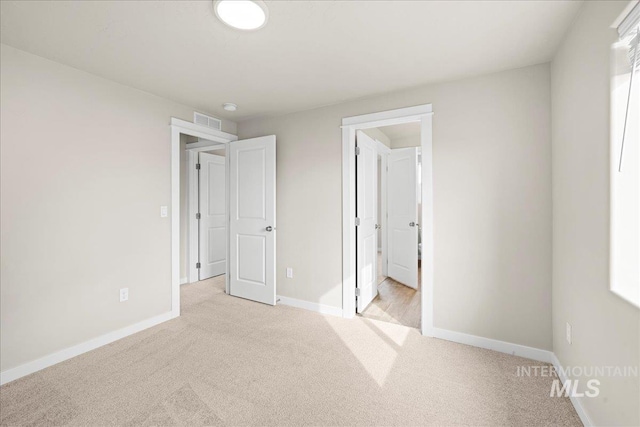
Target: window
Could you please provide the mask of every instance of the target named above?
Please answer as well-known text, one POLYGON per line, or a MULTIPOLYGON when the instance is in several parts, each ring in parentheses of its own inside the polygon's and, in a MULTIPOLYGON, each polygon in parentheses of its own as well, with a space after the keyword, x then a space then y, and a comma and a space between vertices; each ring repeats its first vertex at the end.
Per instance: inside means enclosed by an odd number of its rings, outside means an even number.
POLYGON ((640 48, 640 3, 636 5, 618 27, 619 41, 612 46, 611 89, 611 169, 611 230, 610 287, 612 291, 640 308, 640 48))

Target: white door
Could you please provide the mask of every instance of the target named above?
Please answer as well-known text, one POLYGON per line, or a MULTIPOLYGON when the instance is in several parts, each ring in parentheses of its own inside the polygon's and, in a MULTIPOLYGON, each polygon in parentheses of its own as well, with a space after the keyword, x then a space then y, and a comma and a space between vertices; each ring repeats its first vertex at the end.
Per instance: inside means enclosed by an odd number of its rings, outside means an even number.
POLYGON ((375 141, 363 132, 358 130, 356 138, 356 145, 360 151, 356 158, 357 203, 356 214, 360 224, 356 226, 357 234, 357 271, 356 275, 357 283, 357 310, 361 313, 377 295, 377 177, 377 150, 375 141))
POLYGON ((230 295, 236 296, 272 305, 276 303, 275 254, 276 234, 276 139, 274 135, 233 142, 228 146, 229 166, 229 211, 230 215, 229 270, 230 295))
POLYGON ((401 283, 417 290, 418 284, 418 179, 418 148, 392 149, 387 159, 388 164, 387 181, 387 212, 388 276, 401 283))
POLYGON ((199 228, 199 260, 200 264, 199 275, 199 281, 226 273, 226 251, 227 243, 225 179, 225 157, 200 152, 199 159, 200 168, 199 175, 199 211, 200 215, 199 228))

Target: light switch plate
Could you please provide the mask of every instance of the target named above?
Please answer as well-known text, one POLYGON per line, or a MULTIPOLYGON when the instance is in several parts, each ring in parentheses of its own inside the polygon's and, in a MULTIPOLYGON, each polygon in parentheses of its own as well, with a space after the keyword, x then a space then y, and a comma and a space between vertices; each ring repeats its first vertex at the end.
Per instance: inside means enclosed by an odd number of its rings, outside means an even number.
POLYGON ((572 328, 571 326, 567 321, 566 326, 566 340, 570 345, 572 342, 572 328))
POLYGON ((289 278, 293 278, 293 269, 289 267, 289 268, 286 269, 286 277, 289 278))
POLYGON ((168 206, 161 206, 160 209, 160 216, 163 217, 163 218, 168 216, 168 206))
POLYGON ((128 292, 129 292, 128 288, 124 288, 120 289, 120 302, 123 302, 128 300, 128 292))

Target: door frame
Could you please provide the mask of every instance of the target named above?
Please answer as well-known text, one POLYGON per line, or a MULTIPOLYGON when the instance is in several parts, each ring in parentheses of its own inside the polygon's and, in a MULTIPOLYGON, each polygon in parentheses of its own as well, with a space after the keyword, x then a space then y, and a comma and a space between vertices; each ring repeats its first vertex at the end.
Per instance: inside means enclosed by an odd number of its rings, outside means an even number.
POLYGON ((379 220, 381 227, 381 240, 380 244, 381 254, 382 272, 383 276, 388 276, 388 250, 387 219, 387 168, 388 156, 391 151, 391 149, 378 140, 376 140, 381 163, 380 174, 380 211, 380 216, 379 220))
MULTIPOLYGON (((174 316, 180 316, 180 223, 181 149, 180 136, 181 134, 204 139, 217 143, 229 144, 239 138, 235 135, 220 131, 172 117, 170 121, 171 143, 171 226, 171 311, 174 316)), ((228 188, 228 158, 225 162, 228 188)), ((225 280, 228 293, 228 273, 225 280)), ((227 242, 227 257, 229 251, 227 242)))
POLYGON ((342 175, 343 215, 342 219, 343 275, 343 317, 352 318, 356 313, 355 299, 356 285, 356 239, 355 224, 356 202, 355 143, 356 131, 371 128, 414 122, 421 122, 422 178, 422 215, 421 219, 422 265, 421 331, 423 335, 433 336, 433 262, 434 258, 433 249, 433 181, 432 120, 433 112, 432 103, 416 106, 342 118, 342 175))

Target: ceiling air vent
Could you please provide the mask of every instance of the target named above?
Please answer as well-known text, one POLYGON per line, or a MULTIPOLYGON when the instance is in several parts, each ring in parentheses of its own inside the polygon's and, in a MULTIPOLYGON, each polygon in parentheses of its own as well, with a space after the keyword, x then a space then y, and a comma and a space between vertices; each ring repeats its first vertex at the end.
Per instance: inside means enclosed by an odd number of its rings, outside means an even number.
POLYGON ((194 112, 194 123, 218 130, 221 130, 221 120, 216 118, 212 117, 196 112, 194 112))

